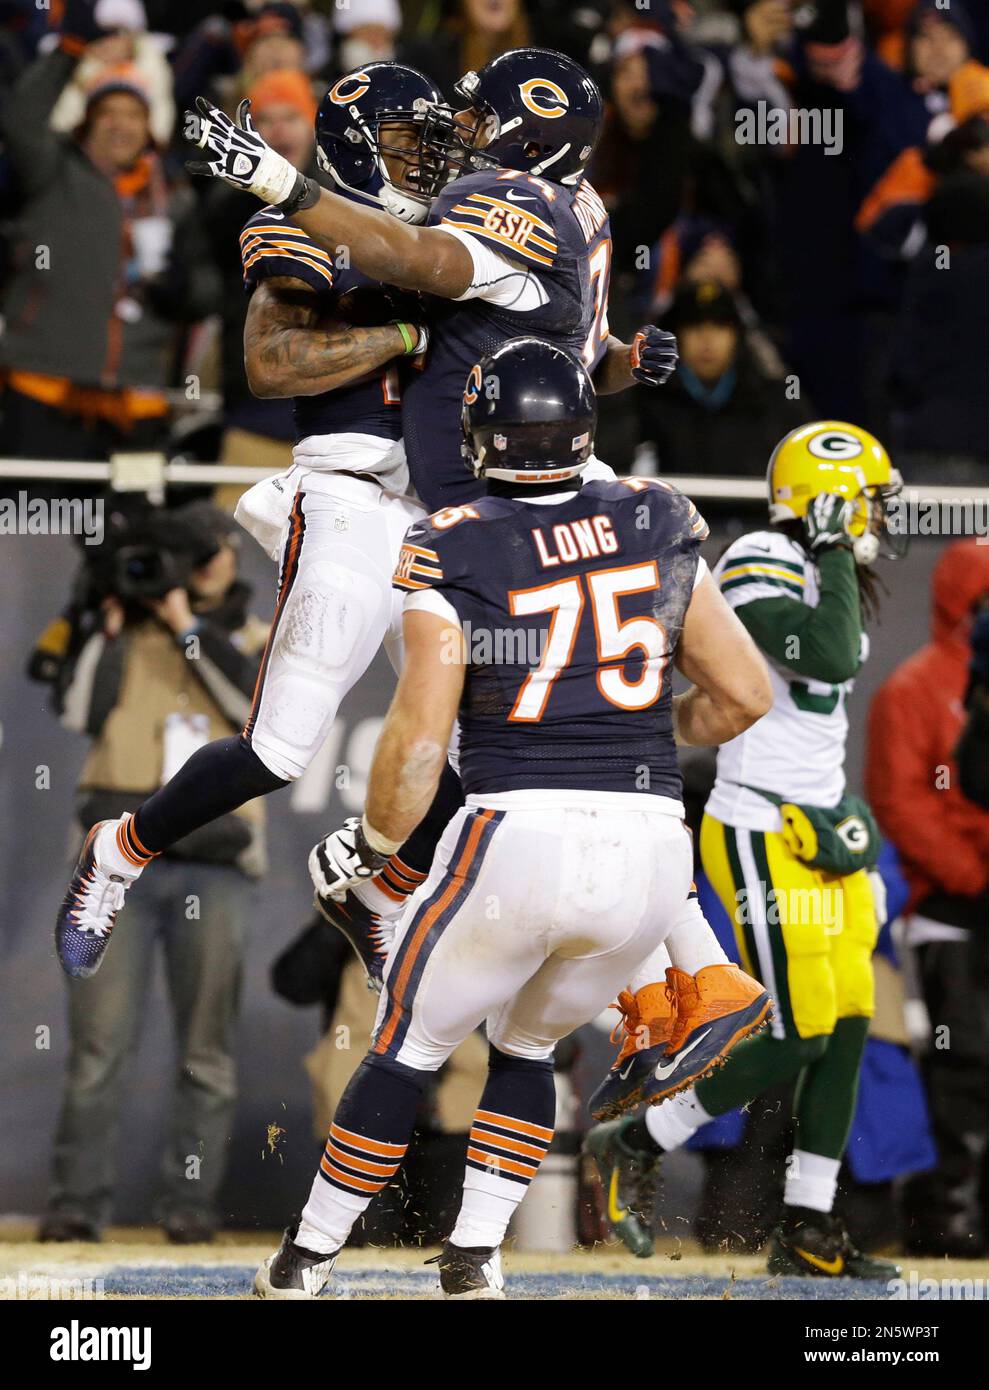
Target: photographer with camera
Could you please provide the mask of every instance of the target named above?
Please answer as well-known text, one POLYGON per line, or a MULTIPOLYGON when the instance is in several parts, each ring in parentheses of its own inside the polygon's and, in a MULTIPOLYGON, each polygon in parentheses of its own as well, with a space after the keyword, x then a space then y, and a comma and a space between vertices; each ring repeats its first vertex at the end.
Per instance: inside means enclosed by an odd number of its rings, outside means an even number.
MULTIPOLYGON (((118 1124, 126 1065, 136 1048, 156 953, 161 949, 177 1044, 174 1108, 156 1216, 176 1244, 211 1239, 216 1223, 215 1199, 224 1171, 236 1097, 233 1049, 250 881, 264 870, 263 807, 258 800, 180 840, 164 857, 152 888, 133 908, 120 948, 98 978, 69 980, 70 1051, 66 1087, 55 1142, 54 1179, 41 1240, 98 1240, 112 1202, 118 1124)), ((60 656, 50 642, 31 662, 34 675, 54 684, 62 722, 93 740, 76 789, 80 829, 137 806, 198 747, 239 730, 247 716, 268 626, 248 612, 249 587, 237 578, 237 526, 223 511, 201 501, 173 511, 113 518, 106 543, 86 559, 67 617, 54 626, 64 634, 60 656)))

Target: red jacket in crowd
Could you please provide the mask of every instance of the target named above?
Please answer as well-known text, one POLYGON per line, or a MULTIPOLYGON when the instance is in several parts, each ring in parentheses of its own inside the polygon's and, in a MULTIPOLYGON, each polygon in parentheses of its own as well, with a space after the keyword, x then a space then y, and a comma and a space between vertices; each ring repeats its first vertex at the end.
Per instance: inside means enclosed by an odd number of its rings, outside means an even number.
POLYGON ((960 790, 954 751, 965 720, 964 700, 967 686, 973 606, 989 591, 989 545, 966 539, 950 543, 938 561, 932 580, 932 640, 897 668, 876 693, 869 712, 866 782, 868 798, 882 829, 898 850, 911 888, 911 909, 934 892, 974 897, 989 887, 989 814, 967 799, 960 790))

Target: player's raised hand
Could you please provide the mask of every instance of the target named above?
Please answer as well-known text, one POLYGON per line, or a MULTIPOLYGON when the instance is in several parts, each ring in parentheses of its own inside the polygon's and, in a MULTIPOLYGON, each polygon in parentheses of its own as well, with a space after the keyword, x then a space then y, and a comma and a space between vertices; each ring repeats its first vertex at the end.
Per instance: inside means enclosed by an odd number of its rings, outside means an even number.
POLYGON ((804 521, 804 527, 809 549, 816 552, 835 546, 850 546, 852 542, 847 527, 850 503, 839 494, 821 494, 810 501, 804 521))
POLYGON ((318 896, 339 899, 351 888, 372 878, 383 869, 389 856, 376 852, 366 840, 360 817, 349 817, 341 828, 326 837, 315 846, 309 857, 308 865, 313 884, 318 896))
POLYGON ((664 384, 676 369, 679 356, 676 335, 652 325, 647 325, 636 332, 630 347, 630 362, 631 374, 636 381, 652 386, 664 384))
POLYGON ((240 102, 234 122, 221 110, 202 97, 196 99, 197 110, 185 112, 184 137, 206 153, 208 158, 186 164, 190 173, 206 177, 220 178, 236 188, 252 193, 267 203, 280 204, 291 200, 304 186, 304 176, 287 160, 268 145, 255 129, 250 114, 250 101, 240 102))

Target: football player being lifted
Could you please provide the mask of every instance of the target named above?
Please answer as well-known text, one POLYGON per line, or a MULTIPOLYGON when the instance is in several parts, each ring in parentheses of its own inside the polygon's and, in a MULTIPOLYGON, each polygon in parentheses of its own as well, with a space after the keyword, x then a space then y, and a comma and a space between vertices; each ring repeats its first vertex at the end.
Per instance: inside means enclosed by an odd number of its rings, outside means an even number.
MULTIPOLYGON (((331 256, 273 206, 251 217, 240 236, 245 287, 250 297, 245 327, 245 364, 255 394, 294 398, 294 469, 246 494, 237 515, 281 565, 275 618, 252 703, 245 702, 243 734, 205 745, 131 817, 102 823, 90 833, 61 911, 56 932, 60 960, 70 975, 87 976, 98 967, 125 893, 150 859, 199 826, 299 777, 321 747, 346 692, 357 682, 383 641, 398 632, 390 580, 396 552, 407 526, 424 511, 404 495, 408 477, 401 451, 401 381, 407 366, 421 355, 428 335, 416 313, 339 256, 331 256)), ((316 115, 317 157, 342 198, 408 224, 425 221, 430 201, 419 190, 417 152, 424 113, 441 95, 425 77, 407 66, 389 62, 369 65, 361 74, 359 110, 349 78, 329 89, 316 115)))
MULTIPOLYGON (((197 750, 176 777, 130 816, 94 827, 80 858, 56 926, 59 956, 69 973, 86 976, 98 967, 126 892, 149 861, 191 830, 301 775, 326 736, 340 701, 366 668, 390 626, 388 579, 412 505, 400 494, 407 476, 398 438, 404 428, 411 481, 428 507, 475 496, 478 484, 463 469, 457 430, 464 363, 530 327, 584 357, 602 391, 665 380, 676 366, 675 339, 657 329, 642 330, 629 347, 608 338, 606 314, 610 247, 605 209, 581 179, 601 123, 601 95, 582 69, 560 54, 519 49, 465 79, 474 105, 455 116, 424 77, 398 64, 372 64, 340 79, 325 97, 318 116, 318 159, 333 179, 334 193, 303 176, 254 132, 245 103, 235 123, 200 99, 195 134, 210 159, 191 168, 255 193, 269 204, 244 230, 245 270, 254 294, 245 343, 252 384, 263 393, 297 394, 297 467, 281 483, 284 526, 270 486, 245 502, 246 522, 262 540, 280 534, 282 568, 278 605, 261 677, 242 736, 197 750), (326 313, 344 317, 369 281, 430 293, 430 352, 423 354, 427 333, 403 305, 385 306, 382 324, 333 330, 326 313), (394 372, 380 370, 405 355, 418 367, 400 412, 394 372)), ((440 834, 462 800, 457 778, 447 771, 430 814, 374 884, 326 911, 354 944, 373 983, 380 983, 386 925, 427 872, 440 834)))
MULTIPOLYGON (((786 1167, 783 1220, 772 1236, 768 1268, 775 1274, 892 1279, 897 1267, 858 1252, 832 1211, 838 1175, 854 1113, 861 1060, 874 1004, 873 954, 879 927, 874 900, 884 899, 872 870, 878 851, 878 831, 868 806, 845 791, 847 705, 857 672, 868 654, 867 617, 874 606, 876 582, 870 567, 884 549, 894 555, 902 538, 889 530, 887 503, 900 489, 899 475, 880 441, 854 425, 826 421, 799 427, 778 444, 767 469, 771 526, 734 540, 712 572, 723 596, 768 659, 774 698, 769 714, 718 749, 717 776, 700 831, 702 864, 733 925, 740 960, 774 997, 771 1029, 740 1043, 721 1070, 643 1114, 614 1120, 591 1131, 586 1144, 616 1200, 608 1211, 616 1230, 635 1253, 647 1256, 653 1248, 647 1219, 661 1155, 681 1146, 709 1119, 745 1105, 774 1084, 795 1080, 795 1146, 786 1167)), ((598 1098, 622 1110, 624 1083, 613 1069, 598 1098)))
POLYGON ((640 480, 582 480, 593 449, 597 397, 577 358, 542 340, 524 337, 502 345, 473 368, 464 394, 463 431, 472 470, 486 490, 471 502, 443 509, 409 529, 394 578, 404 598, 405 663, 375 754, 359 836, 364 856, 340 891, 377 869, 408 836, 431 802, 458 717, 465 803, 447 827, 427 879, 410 901, 388 960, 372 1044, 340 1101, 302 1219, 256 1274, 255 1291, 267 1298, 313 1298, 325 1289, 354 1222, 397 1172, 409 1145, 424 1084, 468 1034, 485 1023, 490 1047, 488 1078, 469 1135, 462 1207, 439 1261, 441 1285, 448 1298, 503 1298, 499 1249, 507 1227, 552 1140, 556 1105, 552 1057, 556 1042, 597 1015, 678 920, 690 890, 693 858, 684 820, 673 724, 685 742, 711 744, 737 737, 769 708, 771 693, 765 661, 709 575, 698 549, 708 529, 688 499, 667 485, 640 480), (672 698, 671 662, 694 683, 685 694, 672 698))

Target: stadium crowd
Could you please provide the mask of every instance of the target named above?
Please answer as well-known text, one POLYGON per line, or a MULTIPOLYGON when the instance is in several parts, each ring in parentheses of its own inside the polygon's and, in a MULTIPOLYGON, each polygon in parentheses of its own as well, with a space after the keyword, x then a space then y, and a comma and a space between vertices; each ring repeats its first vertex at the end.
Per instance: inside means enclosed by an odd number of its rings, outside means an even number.
POLYGON ((978 480, 987 457, 984 320, 989 283, 989 18, 964 0, 825 0, 799 6, 786 0, 595 0, 576 8, 554 0, 431 0, 199 5, 136 0, 70 0, 48 11, 22 0, 4 0, 0 33, 2 268, 3 453, 11 457, 100 458, 110 449, 152 446, 204 459, 280 463, 292 435, 288 402, 252 398, 242 367, 243 296, 237 234, 251 210, 250 200, 225 187, 194 185, 184 173, 179 114, 202 92, 230 108, 247 94, 264 137, 300 166, 311 164, 314 103, 330 81, 356 64, 394 55, 423 68, 449 96, 456 76, 507 49, 531 42, 559 48, 589 66, 609 97, 607 124, 589 175, 611 213, 614 245, 610 315, 618 333, 653 318, 681 332, 682 367, 663 398, 639 392, 635 412, 606 406, 608 456, 620 467, 679 473, 759 474, 769 446, 795 422, 816 414, 857 420, 889 441, 912 476, 978 480))
MULTIPOLYGON (((315 178, 313 119, 321 92, 344 71, 392 55, 423 69, 449 97, 457 77, 503 51, 531 43, 560 49, 590 68, 608 98, 606 125, 588 175, 612 215, 611 325, 623 337, 650 320, 678 333, 681 365, 666 388, 603 401, 600 452, 620 471, 761 478, 772 446, 793 426, 818 417, 852 420, 881 436, 905 476, 934 483, 985 483, 989 471, 989 41, 989 7, 960 0, 585 0, 324 0, 256 4, 239 0, 63 0, 43 9, 30 0, 0 0, 0 458, 102 460, 115 451, 158 449, 172 457, 286 468, 291 461, 291 402, 252 396, 242 363, 245 310, 239 236, 256 200, 219 182, 197 183, 185 174, 181 113, 202 93, 230 111, 246 95, 263 138, 315 178)), ((939 1053, 928 1070, 935 1136, 948 1161, 941 1180, 928 1176, 914 1198, 916 1248, 967 1253, 983 1247, 978 1194, 989 1127, 982 1084, 988 1051, 983 1017, 962 1079, 939 1053)), ((955 1025, 961 1037, 985 1007, 986 990, 949 949, 984 911, 989 868, 985 811, 957 809, 957 838, 973 861, 938 883, 932 861, 904 887, 900 903, 950 896, 948 928, 923 939, 927 991, 950 996, 953 971, 973 996, 955 1025)), ((913 1089, 897 1119, 921 1136, 891 1174, 877 1158, 868 1183, 932 1164, 923 1099, 913 1089)), ((908 788, 884 821, 884 746, 895 725, 884 719, 869 754, 882 828, 913 845, 917 824, 897 821, 897 807, 916 804, 908 788)), ((722 1240, 723 1179, 717 1147, 710 1162, 710 1240, 722 1240)), ((895 1089, 905 1075, 889 1053, 874 1060, 871 1085, 878 1095, 884 1066, 895 1089)), ((957 614, 947 638, 956 644, 958 700, 965 695, 968 644, 958 644, 957 614)), ((908 695, 883 689, 907 724, 921 712, 908 695)), ((961 724, 942 709, 946 761, 961 724)), ((904 1054, 908 1038, 899 1023, 885 1037, 904 1054)))

